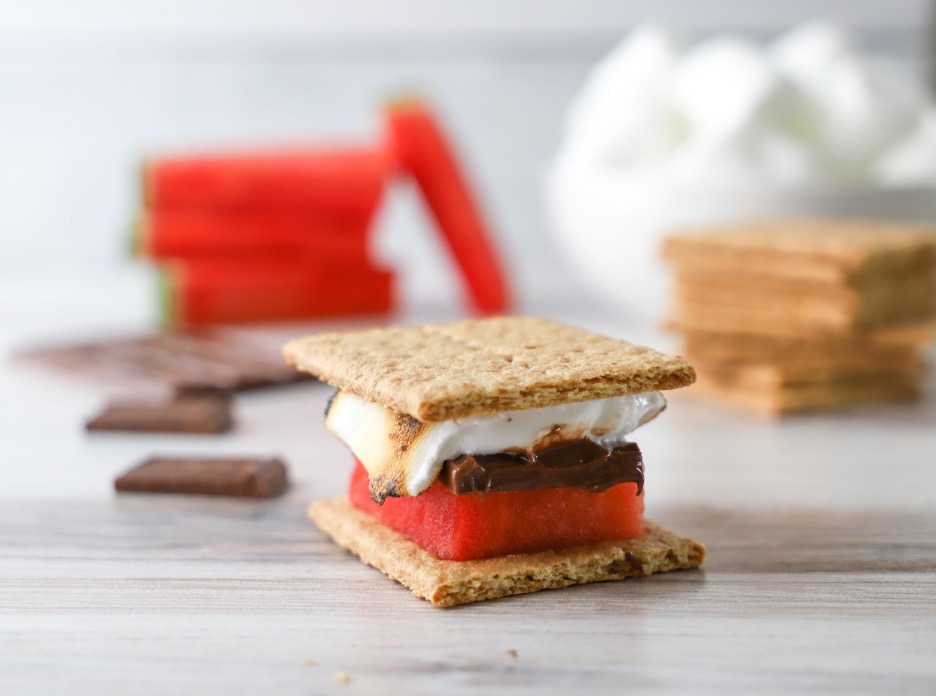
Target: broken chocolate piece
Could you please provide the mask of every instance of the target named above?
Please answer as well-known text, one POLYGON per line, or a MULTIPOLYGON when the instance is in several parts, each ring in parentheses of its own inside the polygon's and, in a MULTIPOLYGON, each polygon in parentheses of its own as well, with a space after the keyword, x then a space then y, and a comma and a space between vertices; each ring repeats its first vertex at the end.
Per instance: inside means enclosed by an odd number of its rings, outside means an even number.
POLYGON ((627 442, 609 449, 587 438, 563 441, 532 450, 516 449, 485 455, 464 455, 444 463, 439 479, 454 494, 479 494, 551 488, 579 488, 598 493, 623 482, 636 482, 638 496, 642 491, 644 479, 641 453, 636 443, 627 442))
POLYGON ((217 330, 197 333, 161 333, 125 338, 114 338, 28 350, 19 354, 20 358, 65 371, 103 380, 110 384, 114 382, 151 384, 172 389, 179 395, 195 392, 215 391, 229 393, 276 387, 314 379, 312 375, 301 373, 283 363, 277 346, 268 346, 234 333, 217 330))
POLYGON ((247 458, 242 459, 187 458, 153 457, 122 475, 114 482, 117 491, 192 494, 269 498, 282 494, 288 486, 287 468, 280 459, 247 458))
POLYGON ((86 423, 86 429, 90 431, 157 432, 216 434, 228 431, 232 424, 230 399, 225 394, 204 394, 188 396, 166 401, 128 401, 111 403, 99 414, 86 423))

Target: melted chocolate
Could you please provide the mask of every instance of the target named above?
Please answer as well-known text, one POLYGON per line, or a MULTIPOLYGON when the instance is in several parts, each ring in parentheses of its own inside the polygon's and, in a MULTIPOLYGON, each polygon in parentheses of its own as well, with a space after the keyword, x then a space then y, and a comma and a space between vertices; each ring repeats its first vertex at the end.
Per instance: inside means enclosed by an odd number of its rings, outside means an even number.
POLYGON ((439 479, 454 494, 480 494, 550 488, 578 488, 594 492, 601 492, 615 485, 626 482, 636 483, 638 496, 642 491, 644 479, 641 452, 635 443, 626 443, 609 449, 586 438, 564 441, 529 450, 513 449, 488 455, 463 455, 444 463, 439 479))

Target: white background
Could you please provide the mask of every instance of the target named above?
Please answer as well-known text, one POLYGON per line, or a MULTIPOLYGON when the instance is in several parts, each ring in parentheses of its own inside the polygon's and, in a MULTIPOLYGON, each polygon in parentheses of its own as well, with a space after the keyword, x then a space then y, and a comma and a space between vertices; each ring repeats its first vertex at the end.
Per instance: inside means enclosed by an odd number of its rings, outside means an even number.
MULTIPOLYGON (((541 204, 541 176, 559 140, 564 109, 592 63, 637 22, 654 19, 694 37, 730 30, 763 39, 817 14, 853 27, 864 44, 923 68, 928 31, 928 4, 922 0, 809 2, 801 0, 751 2, 648 0, 627 3, 608 0, 442 2, 430 0, 345 2, 316 0, 120 2, 116 0, 0 2, 0 273, 33 278, 123 262, 137 199, 136 169, 143 154, 181 148, 319 141, 338 137, 366 140, 379 138, 379 104, 389 94, 418 89, 432 98, 454 132, 516 278, 522 298, 562 297, 573 281, 552 247, 541 204)), ((404 271, 406 297, 449 298, 455 293, 446 258, 411 194, 394 188, 379 224, 381 253, 404 271)), ((0 308, 28 302, 28 298, 0 298, 0 308)))

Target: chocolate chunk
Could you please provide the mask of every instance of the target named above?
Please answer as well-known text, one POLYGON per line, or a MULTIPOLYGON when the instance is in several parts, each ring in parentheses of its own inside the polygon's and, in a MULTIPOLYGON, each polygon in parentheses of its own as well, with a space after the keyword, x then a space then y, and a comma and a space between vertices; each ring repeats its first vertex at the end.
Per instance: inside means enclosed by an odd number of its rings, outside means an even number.
POLYGON ((114 483, 117 491, 194 494, 264 498, 274 497, 283 493, 288 485, 286 465, 280 459, 230 459, 153 457, 120 476, 114 483))
POLYGON ((478 494, 550 488, 578 488, 598 493, 623 482, 636 482, 638 496, 642 491, 644 479, 641 453, 636 443, 625 443, 609 449, 586 438, 552 443, 534 450, 516 449, 485 455, 464 455, 444 463, 439 480, 455 494, 478 494))
POLYGON ((293 370, 289 371, 277 368, 272 368, 263 373, 257 372, 240 374, 235 378, 227 380, 214 381, 210 379, 184 379, 174 383, 174 388, 177 395, 183 396, 189 394, 214 393, 224 393, 228 394, 265 389, 316 380, 313 376, 293 370))
POLYGON ((159 333, 137 337, 104 339, 92 342, 35 349, 20 353, 19 357, 62 370, 97 378, 111 384, 116 381, 134 383, 143 382, 174 389, 179 395, 209 391, 229 393, 282 386, 315 379, 311 375, 300 372, 285 364, 280 354, 279 345, 265 345, 237 334, 218 330, 194 333, 159 333))
POLYGON ((86 430, 93 431, 160 432, 214 434, 227 432, 232 424, 230 399, 226 395, 204 393, 197 396, 187 396, 166 401, 128 401, 109 404, 102 412, 86 423, 86 430))

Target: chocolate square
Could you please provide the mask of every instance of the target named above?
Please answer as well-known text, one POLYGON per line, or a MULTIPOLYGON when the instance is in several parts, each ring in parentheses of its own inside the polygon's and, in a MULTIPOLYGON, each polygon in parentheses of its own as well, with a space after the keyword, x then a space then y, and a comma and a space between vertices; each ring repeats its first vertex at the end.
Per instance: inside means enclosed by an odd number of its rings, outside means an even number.
POLYGON ((115 482, 116 491, 213 495, 224 496, 266 498, 276 497, 284 492, 288 486, 287 470, 285 464, 278 458, 240 458, 152 457, 120 476, 115 482))

